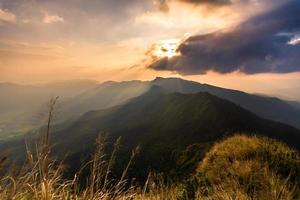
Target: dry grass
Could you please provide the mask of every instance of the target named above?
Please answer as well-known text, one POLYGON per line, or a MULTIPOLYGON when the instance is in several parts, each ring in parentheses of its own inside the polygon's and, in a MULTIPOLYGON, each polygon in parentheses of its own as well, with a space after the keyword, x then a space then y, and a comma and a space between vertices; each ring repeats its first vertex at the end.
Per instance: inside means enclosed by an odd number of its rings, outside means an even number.
POLYGON ((208 152, 205 158, 200 164, 197 171, 200 179, 205 180, 206 186, 203 186, 198 192, 198 199, 215 199, 217 200, 234 199, 275 200, 291 200, 299 197, 299 187, 297 186, 299 175, 300 157, 298 153, 285 145, 270 139, 264 138, 252 137, 241 135, 237 135, 217 144, 208 152))
POLYGON ((99 137, 96 142, 96 149, 92 161, 85 164, 79 172, 75 175, 73 180, 65 180, 62 178, 63 170, 63 163, 59 163, 50 158, 51 149, 49 142, 50 131, 54 108, 58 98, 54 98, 50 102, 46 131, 40 143, 36 146, 35 154, 27 147, 27 162, 23 167, 15 172, 11 172, 0 179, 0 199, 7 200, 89 200, 132 199, 136 194, 135 187, 128 185, 128 181, 126 178, 128 171, 135 157, 139 151, 139 147, 133 150, 130 158, 119 180, 111 180, 110 177, 111 169, 115 159, 120 143, 120 139, 117 140, 114 146, 114 150, 107 161, 104 151, 105 143, 105 137, 99 137), (80 177, 81 173, 84 168, 90 168, 90 171, 85 188, 80 187, 80 177))

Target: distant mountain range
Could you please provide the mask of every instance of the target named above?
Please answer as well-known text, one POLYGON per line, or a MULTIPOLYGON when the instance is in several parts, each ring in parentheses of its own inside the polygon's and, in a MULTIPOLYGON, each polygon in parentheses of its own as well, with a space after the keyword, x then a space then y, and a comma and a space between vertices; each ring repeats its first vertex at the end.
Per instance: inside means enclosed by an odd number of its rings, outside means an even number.
POLYGON ((87 112, 93 110, 105 109, 114 106, 123 104, 145 93, 154 85, 162 87, 169 93, 176 92, 187 94, 191 94, 201 92, 207 92, 221 98, 226 99, 264 118, 288 124, 295 127, 300 128, 300 103, 282 100, 278 98, 256 95, 234 90, 217 87, 211 85, 175 78, 162 78, 158 77, 152 81, 136 81, 116 82, 110 81, 102 84, 92 81, 72 81, 55 83, 37 86, 23 86, 11 84, 0 84, 0 91, 3 97, 0 101, 0 138, 8 136, 14 133, 19 134, 40 126, 43 124, 40 114, 44 114, 49 100, 53 96, 61 96, 58 112, 57 122, 74 119, 87 112))
POLYGON ((0 93, 4 95, 0 100, 0 138, 5 138, 12 135, 25 133, 44 124, 45 120, 42 114, 46 114, 47 104, 50 98, 54 96, 61 96, 56 122, 68 121, 76 119, 81 115, 89 111, 103 109, 118 105, 124 104, 134 97, 138 97, 146 92, 154 85, 162 87, 169 93, 176 92, 187 94, 191 94, 201 92, 206 92, 228 100, 239 105, 264 118, 273 120, 288 124, 295 127, 300 128, 300 102, 295 102, 282 100, 278 98, 264 96, 251 94, 235 90, 227 89, 185 80, 177 78, 162 78, 158 77, 152 81, 135 81, 115 82, 111 81, 100 84, 94 81, 85 80, 60 82, 35 86, 26 86, 7 83, 0 84, 0 93))
POLYGON ((244 108, 264 118, 273 120, 281 122, 300 128, 300 113, 298 107, 300 103, 293 103, 279 99, 279 98, 255 95, 243 92, 236 90, 226 89, 205 84, 200 84, 196 82, 188 81, 176 78, 156 78, 153 83, 171 91, 174 91, 182 93, 189 93, 206 92, 228 100, 239 105, 244 108))
MULTIPOLYGON (((262 118, 251 112, 229 101, 210 94, 207 92, 202 92, 190 94, 175 93, 161 87, 154 85, 143 94, 130 100, 120 105, 105 109, 96 111, 89 111, 71 123, 57 125, 51 136, 52 145, 54 145, 53 154, 63 159, 67 154, 69 157, 66 161, 69 166, 68 174, 77 171, 80 166, 80 161, 88 159, 95 148, 94 143, 98 135, 103 132, 107 133, 107 140, 110 145, 118 138, 122 137, 122 148, 120 151, 121 157, 118 161, 120 167, 127 161, 132 149, 140 144, 142 148, 139 158, 136 160, 134 170, 132 170, 133 176, 144 179, 150 169, 171 174, 176 173, 178 156, 192 145, 198 149, 197 152, 203 156, 207 149, 215 142, 234 133, 241 133, 262 135, 282 141, 300 150, 300 130, 287 125, 262 118)), ((9 141, 3 141, 0 145, 1 152, 9 152, 7 156, 15 159, 24 156, 25 152, 24 138, 19 136, 9 141)), ((154 82, 161 84, 157 78, 154 82)), ((203 157, 198 156, 197 162, 203 157)))
POLYGON ((63 117, 66 118, 74 116, 79 116, 89 111, 103 109, 122 104, 128 101, 133 98, 141 95, 148 91, 151 86, 150 82, 134 81, 121 82, 117 82, 109 81, 81 93, 70 98, 64 99, 61 101, 60 105, 62 113, 64 113, 63 117))
POLYGON ((241 106, 242 107, 264 118, 288 124, 298 128, 300 128, 300 116, 299 103, 286 101, 277 98, 251 94, 235 90, 227 89, 205 84, 201 84, 197 82, 189 81, 177 78, 162 78, 158 77, 152 81, 147 82, 139 81, 117 82, 106 82, 96 87, 82 93, 61 103, 62 114, 63 112, 70 116, 78 116, 88 111, 108 108, 112 106, 123 104, 132 98, 136 97, 146 92, 154 85, 161 87, 170 93, 175 92, 186 94, 191 94, 201 92, 207 92, 221 98, 226 99, 241 106))

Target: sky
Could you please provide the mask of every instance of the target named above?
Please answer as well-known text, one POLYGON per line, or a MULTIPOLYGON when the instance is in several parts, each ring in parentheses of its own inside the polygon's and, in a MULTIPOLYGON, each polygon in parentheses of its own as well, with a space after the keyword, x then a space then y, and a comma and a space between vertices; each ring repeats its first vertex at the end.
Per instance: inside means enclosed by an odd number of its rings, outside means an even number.
POLYGON ((85 79, 91 79, 99 81, 114 80, 130 80, 134 79, 149 80, 157 76, 168 77, 177 77, 255 93, 262 93, 279 96, 290 99, 300 100, 300 1, 296 0, 87 0, 0 0, 0 82, 12 82, 28 84, 60 80, 85 79))

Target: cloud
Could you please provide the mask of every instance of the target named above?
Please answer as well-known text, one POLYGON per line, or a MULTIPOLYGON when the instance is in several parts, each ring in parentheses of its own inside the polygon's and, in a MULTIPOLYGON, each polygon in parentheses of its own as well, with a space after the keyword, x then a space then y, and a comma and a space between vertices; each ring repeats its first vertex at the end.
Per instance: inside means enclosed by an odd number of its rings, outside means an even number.
POLYGON ((292 38, 289 42, 290 45, 296 45, 300 44, 300 37, 298 36, 296 36, 292 38))
POLYGON ((228 5, 232 3, 231 0, 153 0, 154 4, 158 10, 165 12, 167 12, 170 10, 169 5, 170 3, 175 2, 181 2, 189 4, 198 5, 216 6, 221 6, 228 5))
POLYGON ((168 12, 169 10, 169 6, 167 0, 154 0, 153 3, 156 8, 160 11, 164 12, 168 12))
POLYGON ((231 4, 231 1, 229 0, 178 0, 180 1, 188 3, 197 4, 203 4, 218 5, 224 5, 231 4))
POLYGON ((7 10, 4 10, 0 8, 0 21, 10 22, 14 22, 16 20, 16 16, 14 14, 7 10))
POLYGON ((164 58, 154 62, 149 67, 156 70, 164 70, 175 71, 181 74, 204 74, 209 71, 213 71, 221 73, 228 73, 236 71, 240 71, 249 74, 269 72, 278 73, 284 73, 300 71, 300 65, 299 61, 300 55, 300 44, 297 36, 300 32, 300 1, 295 0, 291 0, 277 8, 249 19, 245 22, 230 30, 224 30, 206 34, 192 36, 182 43, 178 49, 180 56, 169 58, 164 58))
POLYGON ((46 12, 43 20, 43 22, 47 24, 51 24, 60 22, 64 22, 64 19, 61 17, 57 15, 50 15, 47 13, 46 12))

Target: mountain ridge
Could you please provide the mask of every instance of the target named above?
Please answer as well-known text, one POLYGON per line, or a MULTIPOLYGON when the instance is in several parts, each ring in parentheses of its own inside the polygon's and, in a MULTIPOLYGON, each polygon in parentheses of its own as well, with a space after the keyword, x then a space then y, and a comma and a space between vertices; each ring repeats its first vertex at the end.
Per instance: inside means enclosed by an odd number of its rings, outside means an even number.
MULTIPOLYGON (((300 150, 300 131, 290 126, 284 124, 263 119, 252 113, 233 103, 210 94, 206 92, 202 92, 194 94, 170 93, 155 85, 146 93, 129 101, 128 103, 111 108, 98 111, 92 111, 80 117, 79 120, 67 128, 54 134, 52 140, 56 144, 73 152, 78 156, 83 152, 92 152, 93 147, 88 147, 96 138, 99 133, 107 132, 108 141, 113 141, 122 136, 123 152, 125 158, 129 156, 129 152, 138 145, 142 146, 141 158, 137 161, 137 168, 140 172, 139 176, 144 177, 147 173, 145 166, 165 172, 175 170, 171 167, 175 165, 174 156, 185 150, 190 145, 198 144, 201 152, 203 153, 205 148, 216 141, 237 132, 241 132, 251 135, 256 134, 272 138, 286 143, 300 150), (57 143, 57 137, 62 138, 68 142, 57 143), (77 148, 84 143, 87 144, 79 152, 77 148)), ((63 155, 67 152, 63 151, 58 154, 63 155)), ((82 153, 86 155, 90 153, 82 153)))
MULTIPOLYGON (((151 81, 142 81, 136 80, 120 82, 112 81, 107 81, 101 84, 87 86, 93 82, 86 82, 82 88, 89 87, 81 92, 76 90, 67 92, 71 95, 60 99, 60 115, 56 122, 67 121, 76 118, 91 110, 96 110, 103 109, 118 105, 122 105, 134 98, 143 94, 148 91, 151 86, 156 85, 166 89, 169 92, 194 93, 201 92, 208 92, 221 98, 229 100, 255 113, 264 118, 273 120, 288 124, 300 129, 300 104, 297 102, 284 101, 278 98, 255 95, 236 90, 223 88, 191 81, 185 80, 178 78, 167 78, 157 77, 151 81)), ((47 102, 51 94, 62 93, 54 90, 39 92, 29 93, 28 98, 21 98, 17 94, 10 97, 9 93, 4 91, 5 96, 2 100, 2 105, 8 105, 3 108, 4 113, 0 117, 0 127, 3 137, 9 134, 9 132, 18 132, 18 134, 41 126, 41 120, 36 120, 38 114, 44 113, 47 102), (16 98, 16 104, 8 98, 16 98), (26 100, 18 103, 17 99, 24 99, 26 100), (22 109, 15 109, 20 107, 16 105, 20 105, 22 109), (9 121, 16 121, 10 124, 9 121), (10 117, 6 111, 9 111, 10 117), (22 118, 17 116, 23 116, 22 118)), ((77 87, 80 81, 71 82, 67 88, 77 87)), ((22 88, 20 95, 25 92, 22 88)))
MULTIPOLYGON (((112 145, 120 136, 122 139, 122 147, 120 150, 121 158, 118 162, 118 166, 123 166, 126 160, 130 157, 130 151, 140 144, 142 146, 141 153, 132 172, 132 176, 136 177, 141 180, 147 176, 148 170, 151 169, 172 175, 176 174, 178 156, 191 145, 198 147, 197 152, 203 155, 206 151, 214 142, 219 140, 232 134, 242 132, 249 135, 257 134, 272 138, 286 143, 300 150, 300 130, 284 124, 264 119, 241 107, 229 101, 210 94, 207 92, 201 92, 193 94, 172 93, 158 86, 153 86, 146 93, 132 99, 124 104, 101 110, 95 111, 90 111, 80 117, 72 123, 62 124, 52 130, 50 140, 53 147, 52 154, 56 157, 61 159, 68 155, 70 156, 66 162, 69 167, 69 175, 72 176, 78 169, 82 160, 88 160, 95 148, 94 143, 99 134, 106 133, 107 142, 112 145)), ((26 147, 21 136, 7 142, 4 141, 0 143, 0 150, 5 153, 10 149, 12 153, 6 157, 15 158, 25 156, 26 152, 26 147)), ((27 136, 27 142, 41 135, 35 133, 27 136)))

